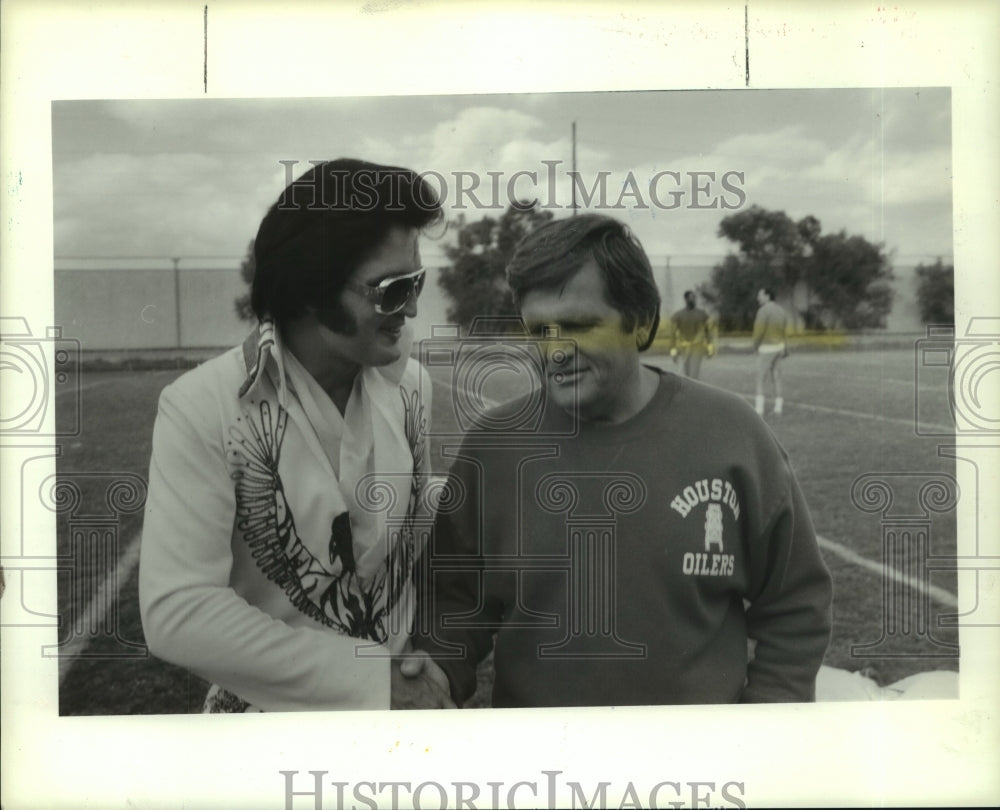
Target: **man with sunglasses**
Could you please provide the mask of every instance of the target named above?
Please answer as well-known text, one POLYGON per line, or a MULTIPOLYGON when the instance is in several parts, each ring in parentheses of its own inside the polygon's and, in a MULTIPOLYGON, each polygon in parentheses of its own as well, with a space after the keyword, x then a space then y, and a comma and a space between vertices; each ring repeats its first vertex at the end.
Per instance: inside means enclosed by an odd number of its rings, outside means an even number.
MULTIPOLYGON (((414 317, 425 278, 417 243, 422 230, 441 219, 440 203, 431 188, 411 170, 347 159, 317 164, 287 187, 262 220, 255 241, 251 303, 259 323, 244 344, 183 375, 162 393, 155 425, 140 567, 140 602, 145 638, 153 654, 190 670, 210 683, 204 711, 293 710, 390 707, 390 657, 404 649, 412 615, 411 570, 421 551, 411 526, 428 502, 425 436, 430 407, 427 374, 409 355, 408 318, 414 317)), ((428 680, 424 698, 448 706, 451 701, 428 680)))
POLYGON ((770 430, 741 397, 643 362, 643 353, 655 339, 660 302, 648 257, 626 227, 611 217, 586 214, 545 223, 520 242, 506 273, 528 333, 537 337, 545 390, 491 410, 453 456, 448 497, 442 500, 420 581, 423 591, 414 651, 401 665, 402 676, 445 673, 455 703, 464 704, 477 688, 477 666, 493 652, 492 706, 511 707, 810 701, 830 635, 831 584, 803 496, 788 458, 770 430))

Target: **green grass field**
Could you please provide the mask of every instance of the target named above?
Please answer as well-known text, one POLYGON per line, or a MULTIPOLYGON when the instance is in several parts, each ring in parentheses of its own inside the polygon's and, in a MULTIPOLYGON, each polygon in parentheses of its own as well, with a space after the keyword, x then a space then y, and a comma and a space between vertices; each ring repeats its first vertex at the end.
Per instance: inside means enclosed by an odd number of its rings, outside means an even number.
MULTIPOLYGON (((902 585, 909 614, 900 616, 897 602, 886 601, 881 514, 863 511, 851 501, 852 484, 866 473, 903 473, 894 494, 901 505, 917 504, 917 490, 928 475, 954 475, 954 461, 937 455, 938 439, 916 435, 913 422, 915 397, 920 397, 922 415, 940 425, 950 425, 945 380, 916 378, 913 350, 837 351, 795 353, 784 365, 786 414, 766 417, 790 456, 808 500, 835 581, 834 632, 826 663, 850 670, 862 670, 883 685, 919 671, 957 668, 957 630, 937 627, 940 616, 955 613, 946 596, 958 593, 955 573, 933 571, 927 577, 936 594, 929 596, 902 585), (853 647, 884 641, 867 655, 854 654, 853 647)), ((61 662, 60 713, 78 715, 199 712, 207 684, 184 671, 143 654, 134 553, 141 533, 142 509, 122 514, 113 528, 112 552, 119 561, 118 576, 110 576, 108 558, 84 553, 88 540, 72 540, 80 521, 65 513, 58 520, 59 554, 71 556, 77 548, 72 574, 59 579, 61 631, 69 656, 61 662), (85 603, 98 605, 99 617, 81 618, 85 603), (110 587, 102 599, 93 598, 98 584, 107 580, 110 587)), ((100 513, 109 481, 128 473, 147 478, 152 426, 159 391, 182 370, 82 372, 82 431, 64 444, 57 463, 60 479, 80 487, 80 505, 74 515, 100 513)), ((744 395, 753 393, 753 359, 737 353, 725 353, 703 364, 702 380, 744 395)), ((955 555, 956 523, 953 509, 929 518, 930 555, 955 555)), ((449 372, 434 368, 434 425, 454 424, 449 372)), ((489 393, 495 399, 523 387, 523 380, 498 378, 489 393)), ((471 705, 488 705, 489 665, 481 672, 481 688, 471 705)), ((650 356, 649 361, 670 369, 669 357, 650 356)), ((65 412, 71 403, 56 402, 65 412)))

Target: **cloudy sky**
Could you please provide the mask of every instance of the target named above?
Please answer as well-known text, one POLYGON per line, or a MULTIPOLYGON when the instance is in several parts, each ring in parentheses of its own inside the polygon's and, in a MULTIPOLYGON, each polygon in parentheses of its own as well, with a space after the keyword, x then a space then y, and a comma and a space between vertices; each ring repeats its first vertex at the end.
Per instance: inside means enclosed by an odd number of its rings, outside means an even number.
MULTIPOLYGON (((535 196, 560 206, 555 215, 569 215, 572 123, 577 125, 577 168, 587 189, 606 171, 607 204, 624 206, 607 212, 627 220, 656 261, 668 256, 691 263, 713 264, 729 247, 717 234, 719 220, 733 210, 689 207, 713 201, 783 210, 796 220, 810 213, 820 220, 824 232, 844 230, 884 244, 900 265, 952 255, 950 94, 946 88, 903 89, 686 91, 266 100, 70 101, 53 103, 54 226, 57 267, 94 266, 75 257, 107 258, 148 256, 215 257, 229 266, 243 254, 264 212, 285 186, 286 168, 279 161, 298 160, 297 175, 313 160, 349 155, 441 174, 445 179, 451 216, 462 201, 467 219, 500 212, 476 210, 470 198, 457 199, 454 172, 471 172, 482 181, 475 195, 490 204, 490 172, 499 172, 500 201, 506 201, 506 185, 517 172, 537 172, 537 184, 523 174, 514 187, 519 197, 535 196), (655 187, 659 203, 651 197, 650 180, 663 171, 679 172, 681 184, 663 174, 655 187), (700 175, 701 194, 692 193, 690 172, 715 172, 715 181, 700 175), (555 187, 550 189, 545 161, 558 161, 555 187), (745 200, 719 185, 729 171, 731 185, 741 187, 745 200)), ((425 264, 440 256, 440 246, 425 246, 425 264)))

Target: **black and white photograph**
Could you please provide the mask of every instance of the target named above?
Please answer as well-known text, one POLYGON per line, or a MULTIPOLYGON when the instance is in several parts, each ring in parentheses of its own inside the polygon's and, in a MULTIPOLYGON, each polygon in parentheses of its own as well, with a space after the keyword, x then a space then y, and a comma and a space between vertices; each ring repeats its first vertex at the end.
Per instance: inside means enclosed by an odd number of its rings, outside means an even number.
MULTIPOLYGON (((29 154, 46 164, 48 205, 38 203, 22 134, 10 137, 3 170, 12 211, 5 237, 2 340, 4 746, 35 729, 19 758, 40 774, 79 742, 108 777, 94 780, 89 806, 324 807, 680 807, 981 801, 1000 795, 984 764, 995 758, 996 527, 987 496, 996 480, 997 345, 995 200, 981 182, 997 165, 995 142, 970 165, 969 144, 988 144, 990 115, 961 83, 927 69, 777 80, 770 49, 759 60, 769 81, 752 82, 753 53, 807 33, 802 16, 740 8, 731 30, 719 6, 703 19, 735 62, 728 84, 686 75, 656 82, 634 64, 613 80, 533 76, 556 57, 597 58, 567 42, 547 54, 516 49, 519 80, 487 68, 479 85, 384 76, 398 51, 356 86, 312 75, 301 87, 239 75, 211 49, 216 24, 225 53, 261 34, 263 14, 191 5, 197 37, 180 49, 200 67, 173 90, 93 91, 99 76, 66 94, 45 86, 29 111, 51 134, 29 154), (163 760, 118 782, 110 770, 125 737, 163 760), (782 778, 779 752, 801 776, 782 778)), ((326 21, 368 35, 345 56, 401 41, 381 27, 392 17, 431 32, 429 5, 372 4, 326 21)), ((619 17, 596 7, 571 29, 626 53, 651 22, 643 6, 619 17)), ((891 22, 926 38, 933 18, 857 5, 848 19, 886 50, 891 22)), ((4 755, 5 807, 76 806, 65 787, 35 792, 4 755)), ((528 30, 535 45, 559 20, 528 15, 497 30, 528 30)), ((483 9, 464 30, 482 37, 495 17, 483 9)), ((305 42, 319 46, 322 28, 303 27, 305 42)), ((68 773, 90 773, 78 754, 68 773)))
MULTIPOLYGON (((957 697, 956 573, 931 564, 955 556, 955 457, 937 458, 935 432, 952 431, 946 376, 912 362, 921 333, 953 326, 949 91, 941 88, 639 92, 279 100, 58 102, 53 105, 55 309, 63 340, 79 346, 80 399, 57 397, 56 409, 82 408, 80 435, 59 458, 54 492, 62 554, 78 564, 60 596, 61 606, 114 574, 117 627, 98 614, 66 632, 59 701, 62 714, 188 712, 203 702, 273 710, 389 708, 389 657, 402 655, 415 601, 388 580, 409 580, 428 542, 419 643, 440 656, 441 700, 465 704, 477 690, 476 666, 492 652, 475 705, 521 707, 885 698, 915 690, 929 697, 957 697), (351 397, 360 368, 398 373, 384 403, 407 441, 401 449, 378 448, 391 426, 354 412, 351 397), (320 388, 287 403, 253 394, 261 368, 286 353, 280 386, 320 388), (113 530, 96 535, 91 520, 114 497, 113 530), (872 194, 872 177, 889 177, 891 193, 872 194), (305 135, 292 138, 265 125, 270 119, 305 135), (402 145, 391 138, 399 120, 410 122, 402 145), (350 452, 347 433, 374 433, 350 452), (345 313, 319 311, 340 296, 345 313), (410 235, 394 251, 397 228, 410 235), (362 455, 349 473, 347 452, 362 455)), ((420 709, 426 680, 398 681, 395 702, 420 709)))

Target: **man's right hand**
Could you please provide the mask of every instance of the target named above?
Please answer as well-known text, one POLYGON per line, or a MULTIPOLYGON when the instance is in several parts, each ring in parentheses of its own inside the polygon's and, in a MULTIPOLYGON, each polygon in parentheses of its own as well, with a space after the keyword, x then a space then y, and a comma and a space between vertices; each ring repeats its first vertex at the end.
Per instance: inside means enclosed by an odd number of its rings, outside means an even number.
POLYGON ((458 708, 450 696, 448 677, 424 650, 413 650, 393 659, 391 667, 391 709, 417 709, 458 708))

